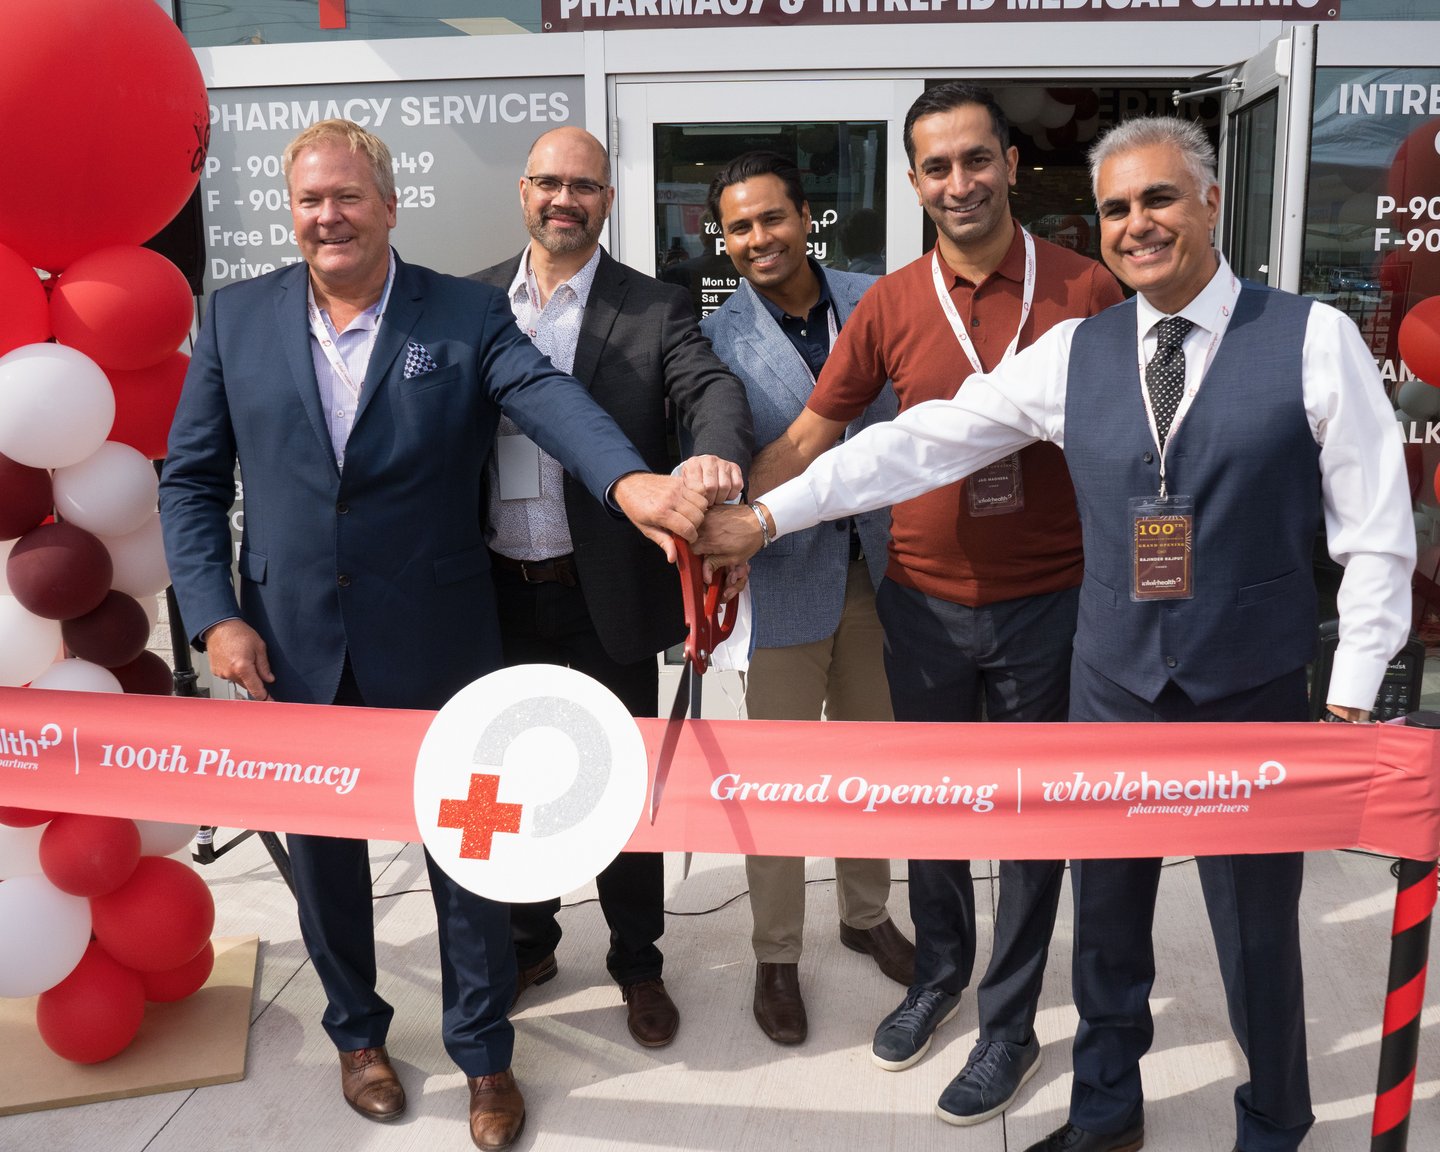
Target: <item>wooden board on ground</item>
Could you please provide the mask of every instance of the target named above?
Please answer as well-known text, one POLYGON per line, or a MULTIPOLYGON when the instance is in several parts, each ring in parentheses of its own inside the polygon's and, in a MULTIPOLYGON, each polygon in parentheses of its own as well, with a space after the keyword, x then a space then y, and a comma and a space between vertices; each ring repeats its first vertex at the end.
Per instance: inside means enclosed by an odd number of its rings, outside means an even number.
POLYGON ((244 1078, 250 1014, 258 951, 258 936, 214 938, 215 966, 207 983, 190 998, 170 1004, 147 1004, 143 1023, 133 1043, 115 1058, 93 1065, 78 1065, 62 1059, 45 1046, 34 1023, 36 998, 0 999, 0 1116, 238 1081, 244 1078))

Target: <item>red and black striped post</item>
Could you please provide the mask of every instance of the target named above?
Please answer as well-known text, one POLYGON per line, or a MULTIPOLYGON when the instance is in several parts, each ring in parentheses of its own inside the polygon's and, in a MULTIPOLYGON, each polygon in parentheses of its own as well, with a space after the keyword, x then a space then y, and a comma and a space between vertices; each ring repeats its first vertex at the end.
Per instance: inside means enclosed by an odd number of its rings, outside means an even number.
POLYGON ((1437 900, 1437 863, 1400 859, 1398 863, 1398 887, 1392 931, 1392 940, 1376 1099, 1372 1129, 1371 1152, 1404 1152, 1407 1145, 1428 962, 1432 910, 1437 900))

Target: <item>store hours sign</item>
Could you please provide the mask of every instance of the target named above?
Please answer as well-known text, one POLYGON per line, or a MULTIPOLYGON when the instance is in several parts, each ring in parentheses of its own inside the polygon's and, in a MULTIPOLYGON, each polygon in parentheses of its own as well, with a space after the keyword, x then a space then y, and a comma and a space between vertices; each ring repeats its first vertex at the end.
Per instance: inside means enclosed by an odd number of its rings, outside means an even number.
POLYGON ((201 182, 206 260, 206 292, 299 261, 281 159, 285 145, 307 126, 325 118, 348 118, 385 140, 393 155, 398 207, 393 242, 404 259, 457 275, 469 274, 516 253, 526 240, 516 187, 530 144, 545 130, 567 124, 584 124, 582 78, 483 79, 210 90, 211 144, 201 182))

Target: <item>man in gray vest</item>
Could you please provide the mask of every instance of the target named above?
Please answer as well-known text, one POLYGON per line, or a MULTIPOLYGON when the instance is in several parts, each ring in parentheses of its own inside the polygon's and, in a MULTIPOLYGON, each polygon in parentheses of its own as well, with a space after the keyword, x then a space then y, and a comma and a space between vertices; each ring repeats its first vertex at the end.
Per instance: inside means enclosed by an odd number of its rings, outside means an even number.
MULTIPOLYGON (((951 482, 1035 439, 1054 442, 1065 450, 1083 522, 1085 563, 1071 685, 1071 721, 1229 722, 1302 720, 1307 714, 1305 665, 1314 652, 1316 611, 1310 549, 1323 517, 1331 555, 1346 568, 1338 599, 1342 630, 1323 719, 1347 724, 1366 721, 1387 663, 1408 637, 1414 544, 1408 488, 1393 416, 1369 350, 1351 320, 1326 305, 1238 280, 1210 242, 1220 205, 1213 149, 1203 131, 1188 121, 1159 118, 1124 123, 1096 144, 1090 158, 1106 264, 1140 296, 1087 320, 1062 323, 996 372, 971 377, 953 399, 924 405, 823 455, 804 475, 768 493, 759 508, 709 515, 698 546, 716 561, 735 560, 786 533, 951 482), (1189 546, 1136 564, 1130 548, 1150 525, 1171 526, 1189 546)), ((1225 984, 1229 1017, 1250 1071, 1235 1095, 1238 1151, 1285 1152, 1298 1148, 1311 1124, 1298 925, 1303 856, 1261 854, 1200 858, 1197 863, 1225 984)), ((1074 994, 1079 1016, 1069 1121, 1027 1152, 1134 1152, 1145 1144, 1140 1061, 1154 1034, 1147 998, 1155 975, 1151 931, 1160 860, 1084 860, 1075 866, 1074 994)))
MULTIPOLYGON (((710 184, 708 206, 742 282, 724 305, 701 324, 716 353, 744 382, 759 446, 778 438, 802 411, 839 331, 875 277, 825 269, 806 253, 812 217, 794 161, 772 152, 750 152, 725 165, 710 184)), ((795 535, 791 547, 756 559, 751 571, 755 644, 746 679, 745 700, 751 719, 848 721, 893 720, 883 658, 883 637, 875 606, 875 589, 884 573, 890 516, 886 508, 795 535)), ((804 857, 746 856, 756 967, 753 1012, 762 1032, 779 1044, 801 1043, 809 1028, 798 977, 805 912, 804 857)), ((836 882, 842 944, 873 957, 884 974, 908 987, 914 979, 914 947, 888 915, 889 859, 836 859, 836 882)), ((896 414, 896 397, 888 383, 845 434, 896 414)))

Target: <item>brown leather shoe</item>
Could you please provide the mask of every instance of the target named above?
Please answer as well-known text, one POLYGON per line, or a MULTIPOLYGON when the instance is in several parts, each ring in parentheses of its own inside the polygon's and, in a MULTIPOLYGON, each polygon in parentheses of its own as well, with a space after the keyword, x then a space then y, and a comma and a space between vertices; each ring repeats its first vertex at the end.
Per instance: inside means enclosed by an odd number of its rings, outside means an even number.
POLYGON ((342 1076, 342 1092, 347 1103, 357 1112, 369 1119, 382 1122, 394 1120, 404 1113, 406 1106, 404 1089, 389 1061, 386 1049, 382 1046, 339 1052, 342 1076))
POLYGON ((523 992, 533 985, 541 985, 553 979, 558 973, 558 964, 555 954, 552 952, 534 964, 527 967, 522 967, 517 970, 516 990, 510 1006, 512 1011, 523 992))
POLYGON ((663 979, 656 978, 622 986, 622 996, 627 1008, 627 1026, 632 1037, 640 1044, 647 1047, 661 1047, 671 1043, 678 1029, 679 1011, 664 988, 663 979))
POLYGON ((469 1121, 472 1140, 476 1147, 490 1152, 510 1147, 521 1133, 525 1119, 525 1107, 523 1097, 509 1068, 500 1072, 480 1077, 466 1077, 470 1093, 469 1121))
POLYGON ((871 955, 884 975, 895 982, 908 987, 914 982, 915 949, 913 944, 900 933, 892 919, 887 919, 868 929, 853 928, 842 921, 840 927, 840 941, 849 949, 871 955))
POLYGON ((777 963, 757 962, 753 1007, 754 1016, 762 1031, 775 1043, 787 1045, 799 1044, 806 1039, 808 1032, 807 1016, 798 981, 798 965, 793 963, 777 963))

